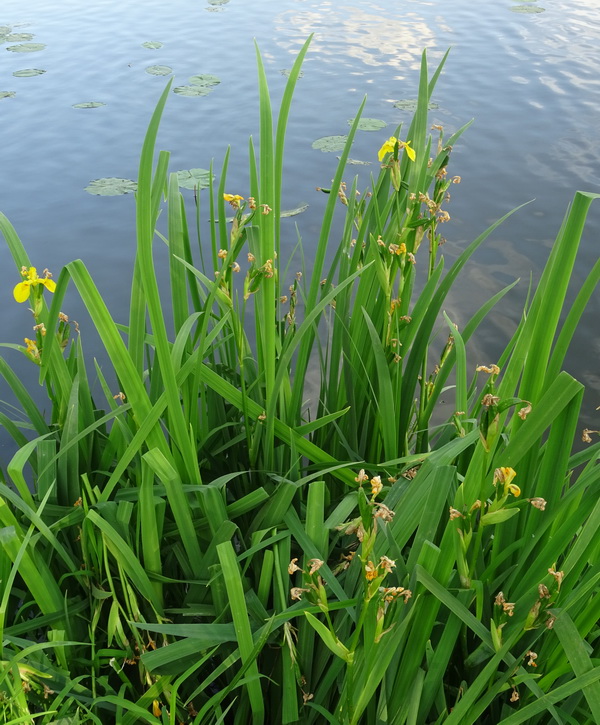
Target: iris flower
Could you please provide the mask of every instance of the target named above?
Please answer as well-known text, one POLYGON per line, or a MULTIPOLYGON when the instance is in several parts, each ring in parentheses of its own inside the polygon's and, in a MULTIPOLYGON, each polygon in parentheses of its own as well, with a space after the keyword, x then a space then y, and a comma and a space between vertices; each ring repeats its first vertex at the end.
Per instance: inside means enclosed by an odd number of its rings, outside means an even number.
POLYGON ((394 153, 397 143, 399 150, 404 149, 410 160, 415 161, 416 157, 416 153, 414 149, 410 147, 410 141, 404 142, 399 140, 395 137, 391 136, 387 141, 385 141, 378 152, 378 160, 381 162, 386 154, 390 153, 394 153))
POLYGON ((47 288, 50 292, 55 292, 56 284, 49 276, 42 278, 38 277, 36 268, 32 267, 28 269, 23 266, 21 273, 25 279, 14 287, 13 294, 16 301, 20 303, 24 302, 29 298, 30 288, 41 284, 47 288))

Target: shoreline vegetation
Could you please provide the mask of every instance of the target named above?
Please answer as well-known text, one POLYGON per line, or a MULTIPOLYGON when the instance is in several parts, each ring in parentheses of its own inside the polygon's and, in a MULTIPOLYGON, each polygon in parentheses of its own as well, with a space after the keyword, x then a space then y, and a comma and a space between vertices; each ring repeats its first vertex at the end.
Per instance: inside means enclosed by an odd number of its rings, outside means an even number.
POLYGON ((469 123, 450 137, 428 122, 428 103, 447 57, 430 76, 423 53, 417 106, 411 123, 373 147, 381 168, 364 191, 345 168, 365 103, 354 117, 329 194, 310 274, 293 273, 281 250, 281 192, 287 121, 309 38, 293 64, 276 119, 257 47, 260 130, 259 147, 249 141, 250 189, 237 189, 227 153, 209 188, 195 195, 194 213, 189 215, 167 152, 154 150, 170 82, 152 115, 141 153, 136 199, 137 244, 128 319, 114 320, 83 262, 75 259, 55 277, 34 267, 11 223, 0 213, 0 229, 16 264, 14 303, 32 308, 35 328, 23 345, 3 344, 0 372, 20 407, 0 422, 20 448, 0 475, 0 712, 3 723, 237 724, 296 723, 439 725, 600 722, 600 476, 598 432, 584 430, 585 449, 573 453, 584 386, 561 369, 566 352, 600 276, 599 261, 567 309, 564 304, 588 208, 598 195, 576 192, 541 276, 500 359, 468 367, 468 341, 516 282, 499 291, 459 331, 444 311, 444 300, 473 253, 511 212, 479 235, 447 270, 441 252, 449 189, 461 179, 450 175, 451 152, 469 123), (113 368, 108 373, 85 357, 80 329, 62 312, 67 287, 74 286, 88 310, 113 368), (51 404, 46 417, 7 360, 18 354, 37 367, 51 404), (170 297, 161 299, 153 256, 154 244, 168 245, 170 297), (319 370, 318 404, 305 403, 315 369, 319 370), (442 393, 454 412, 440 425, 436 411, 442 393), (166 234, 156 231, 159 212, 167 217, 166 234), (439 323, 448 331, 440 354, 439 323))

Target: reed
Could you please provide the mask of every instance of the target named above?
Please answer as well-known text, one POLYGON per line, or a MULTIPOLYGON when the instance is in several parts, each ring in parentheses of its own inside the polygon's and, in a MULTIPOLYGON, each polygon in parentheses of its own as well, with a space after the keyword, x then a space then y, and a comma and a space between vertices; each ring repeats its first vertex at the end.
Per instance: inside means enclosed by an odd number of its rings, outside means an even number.
POLYGON ((539 283, 499 361, 469 369, 466 352, 470 339, 513 284, 497 293, 459 331, 443 311, 445 298, 472 255, 500 222, 481 233, 446 271, 440 227, 445 221, 451 151, 467 126, 450 137, 428 125, 427 107, 446 58, 431 76, 423 53, 417 110, 408 129, 399 128, 379 149, 381 168, 365 191, 343 179, 364 102, 358 111, 330 189, 310 275, 291 275, 281 240, 281 192, 288 114, 309 39, 294 62, 276 120, 258 48, 260 145, 249 144, 250 189, 236 188, 227 153, 215 184, 197 202, 190 219, 167 153, 154 148, 170 85, 166 86, 151 119, 141 153, 136 201, 137 243, 128 317, 115 321, 81 260, 70 262, 55 279, 38 277, 13 226, 0 214, 0 228, 22 277, 16 292, 34 311, 37 331, 25 346, 6 344, 38 368, 51 405, 47 420, 7 360, 0 358, 0 372, 21 408, 16 414, 0 413, 0 423, 20 446, 0 481, 0 711, 6 723, 297 723, 368 724, 600 723, 600 671, 598 643, 600 557, 599 442, 573 453, 583 389, 561 366, 581 315, 600 278, 600 263, 595 266, 564 317, 565 299, 588 208, 596 195, 576 192, 539 283), (70 283, 86 305, 112 366, 109 374, 88 365, 79 330, 60 312, 70 283), (152 250, 168 244, 170 289, 161 299, 152 250), (440 426, 433 419, 442 392, 455 412, 440 426), (440 356, 434 327, 444 319, 449 334, 440 356), (307 406, 312 373, 319 368, 317 401, 307 406), (160 210, 168 216, 167 235, 155 231, 160 210))

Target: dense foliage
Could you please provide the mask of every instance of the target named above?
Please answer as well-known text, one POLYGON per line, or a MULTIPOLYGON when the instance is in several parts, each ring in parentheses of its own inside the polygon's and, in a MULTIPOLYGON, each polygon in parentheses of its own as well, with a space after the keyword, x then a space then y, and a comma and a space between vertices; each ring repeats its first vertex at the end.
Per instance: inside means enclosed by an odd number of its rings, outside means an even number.
POLYGON ((473 253, 498 224, 485 231, 445 271, 440 227, 447 219, 450 152, 464 129, 449 137, 428 123, 427 106, 442 66, 430 77, 423 57, 418 106, 409 129, 400 129, 379 148, 380 171, 366 192, 342 180, 363 107, 355 118, 332 185, 310 271, 294 275, 282 245, 281 186, 287 120, 307 41, 290 74, 276 124, 259 53, 260 152, 249 142, 250 189, 240 191, 228 177, 228 154, 216 185, 197 195, 196 217, 189 220, 175 174, 168 175, 168 153, 153 150, 169 87, 159 101, 142 148, 136 200, 137 248, 128 321, 115 322, 82 261, 70 262, 55 279, 37 273, 10 222, 0 215, 0 227, 17 266, 15 300, 30 303, 36 331, 17 351, 38 369, 52 406, 47 420, 9 363, 0 357, 0 372, 18 401, 19 413, 0 413, 0 422, 20 446, 2 475, 0 506, 0 711, 6 723, 321 723, 354 724, 600 723, 600 550, 599 443, 573 454, 583 386, 560 369, 583 310, 600 277, 597 263, 568 311, 562 308, 592 194, 576 193, 537 287, 500 360, 472 369, 467 362, 466 344, 512 285, 495 294, 460 331, 443 312, 444 300, 473 253), (61 311, 67 287, 73 282, 88 310, 114 369, 90 371, 78 330, 61 311), (165 242, 169 250, 170 300, 160 296, 152 247, 165 242), (441 394, 453 401, 451 418, 439 425, 434 416, 441 394), (161 208, 169 218, 165 235, 155 231, 161 208), (442 322, 446 345, 435 341, 442 322))

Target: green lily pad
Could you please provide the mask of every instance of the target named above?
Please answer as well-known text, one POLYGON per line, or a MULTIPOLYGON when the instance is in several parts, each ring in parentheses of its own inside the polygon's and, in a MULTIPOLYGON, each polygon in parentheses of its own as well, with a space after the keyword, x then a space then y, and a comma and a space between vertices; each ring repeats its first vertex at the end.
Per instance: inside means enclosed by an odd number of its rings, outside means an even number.
MULTIPOLYGON (((371 165, 371 162, 367 161, 357 160, 359 159, 348 158, 346 163, 350 165, 371 165)), ((338 159, 342 157, 337 157, 338 159)))
MULTIPOLYGON (((416 111, 418 103, 417 99, 401 99, 393 104, 393 106, 401 110, 408 111, 416 111)), ((428 110, 434 110, 439 108, 438 104, 430 102, 428 105, 428 110)))
POLYGON ((4 37, 4 42, 11 42, 18 43, 30 41, 35 37, 34 34, 28 33, 11 33, 4 37))
MULTIPOLYGON (((292 217, 301 213, 308 209, 309 204, 303 204, 294 209, 288 210, 282 210, 280 213, 280 218, 285 218, 292 217)), ((246 222, 245 221, 250 218, 251 214, 244 214, 242 217, 242 221, 246 222)), ((226 218, 226 222, 230 223, 234 221, 235 217, 231 216, 226 218)))
POLYGON ((121 178, 110 177, 108 178, 103 178, 91 181, 89 185, 84 190, 93 195, 112 196, 121 195, 137 191, 137 184, 135 181, 121 178))
POLYGON ((102 102, 97 102, 91 101, 93 102, 84 102, 75 104, 71 107, 78 109, 88 109, 100 107, 107 105, 102 102))
POLYGON ((518 6, 513 6, 509 8, 511 12, 527 14, 541 13, 545 11, 545 8, 539 6, 529 5, 516 5, 518 6))
POLYGON ((220 80, 217 76, 210 74, 197 74, 189 78, 189 84, 195 86, 199 86, 206 87, 210 89, 216 85, 220 84, 220 80))
POLYGON ((210 170, 198 168, 177 171, 178 181, 180 187, 193 190, 195 188, 201 189, 209 187, 214 179, 214 174, 211 180, 210 170))
POLYGON ((143 43, 142 42, 142 47, 149 49, 158 49, 162 47, 163 47, 163 43, 158 41, 147 41, 143 43))
MULTIPOLYGON (((291 69, 287 69, 282 69, 281 68, 280 73, 286 77, 289 77, 291 73, 291 69)), ((304 72, 301 70, 299 73, 298 78, 300 78, 304 76, 304 72)))
MULTIPOLYGON (((384 128, 388 125, 385 121, 377 119, 371 118, 361 118, 358 123, 358 130, 369 131, 378 131, 384 128)), ((348 125, 352 126, 354 122, 354 118, 348 120, 348 125)))
POLYGON ((211 88, 207 86, 193 85, 177 86, 173 90, 174 93, 184 96, 192 97, 205 96, 210 93, 211 88))
POLYGON ((230 0, 208 0, 209 5, 214 6, 219 6, 227 4, 230 0))
POLYGON ((39 75, 46 73, 46 70, 36 69, 21 69, 23 70, 14 71, 12 76, 19 77, 31 77, 39 75))
POLYGON ((307 210, 308 208, 309 204, 303 204, 293 209, 289 210, 285 210, 280 212, 280 218, 286 218, 295 216, 307 210))
POLYGON ((17 94, 16 93, 15 91, 0 91, 0 99, 9 98, 9 97, 13 97, 17 94))
POLYGON ((46 44, 36 43, 22 43, 17 45, 7 47, 6 50, 13 52, 33 52, 40 51, 46 48, 46 44))
POLYGON ((331 152, 340 151, 344 149, 347 139, 347 135, 336 135, 319 138, 312 143, 312 148, 325 152, 331 152))
POLYGON ((204 8, 204 9, 209 12, 223 12, 224 8, 217 6, 208 6, 204 8))
POLYGON ((154 65, 148 67, 145 69, 146 73, 157 76, 165 76, 169 75, 174 71, 171 67, 164 65, 154 65))

